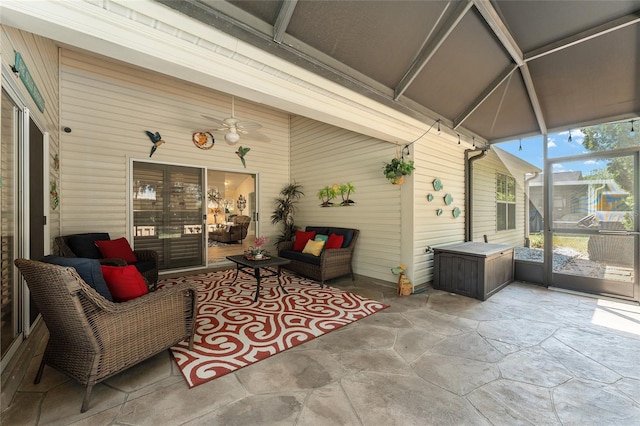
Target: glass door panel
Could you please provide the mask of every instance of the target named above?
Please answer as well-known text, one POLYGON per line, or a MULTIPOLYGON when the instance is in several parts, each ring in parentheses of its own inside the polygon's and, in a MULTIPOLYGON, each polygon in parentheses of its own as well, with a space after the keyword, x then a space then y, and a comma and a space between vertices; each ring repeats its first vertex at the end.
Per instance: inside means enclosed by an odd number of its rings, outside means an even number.
POLYGON ((198 266, 203 265, 203 216, 202 205, 203 183, 202 169, 196 168, 140 162, 133 162, 133 206, 134 244, 136 249, 155 249, 159 255, 159 268, 162 270, 198 266))
POLYGON ((616 156, 605 154, 601 156, 588 155, 584 160, 567 162, 554 162, 550 194, 551 232, 553 244, 553 262, 552 285, 578 291, 634 299, 638 297, 638 213, 634 200, 638 200, 638 152, 616 156))
POLYGON ((1 145, 0 154, 1 170, 0 193, 0 231, 1 279, 0 302, 0 322, 1 354, 3 359, 14 341, 20 336, 21 296, 18 279, 13 262, 17 254, 18 219, 17 212, 18 201, 16 192, 17 180, 17 163, 16 142, 19 137, 20 110, 6 92, 2 89, 1 134, 1 145))

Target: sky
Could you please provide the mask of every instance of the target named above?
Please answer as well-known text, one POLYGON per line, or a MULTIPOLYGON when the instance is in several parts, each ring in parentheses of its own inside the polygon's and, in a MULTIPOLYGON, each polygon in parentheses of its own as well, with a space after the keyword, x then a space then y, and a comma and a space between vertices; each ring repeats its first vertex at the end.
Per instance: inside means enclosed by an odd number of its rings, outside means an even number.
MULTIPOLYGON (((548 134, 548 154, 550 158, 581 154, 589 152, 582 145, 584 138, 584 134, 578 129, 571 129, 571 142, 569 142, 569 130, 564 132, 552 134, 548 134)), ((496 144, 497 147, 514 155, 536 166, 543 170, 543 136, 537 136, 531 138, 496 144), (519 149, 521 143, 522 150, 519 149)), ((554 172, 565 171, 582 171, 583 175, 588 174, 593 170, 604 168, 606 161, 588 160, 587 161, 557 164, 554 164, 554 172)))

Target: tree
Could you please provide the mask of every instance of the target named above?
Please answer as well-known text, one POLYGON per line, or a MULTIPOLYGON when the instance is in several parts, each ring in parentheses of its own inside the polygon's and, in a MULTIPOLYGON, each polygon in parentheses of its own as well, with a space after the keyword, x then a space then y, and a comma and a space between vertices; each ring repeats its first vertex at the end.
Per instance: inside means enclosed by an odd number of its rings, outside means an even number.
MULTIPOLYGON (((600 152, 636 146, 640 143, 640 139, 634 135, 630 135, 630 125, 627 121, 618 123, 606 124, 580 129, 585 136, 582 144, 588 150, 594 152, 600 152)), ((633 189, 628 186, 633 182, 634 176, 633 161, 631 156, 624 156, 622 157, 614 157, 609 159, 606 167, 606 171, 620 186, 629 191, 633 189)), ((596 174, 605 175, 601 171, 596 174)))
POLYGON ((279 196, 275 201, 275 209, 272 214, 271 218, 272 224, 283 223, 283 232, 276 242, 291 241, 295 233, 296 227, 294 223, 294 215, 297 209, 297 204, 299 200, 304 194, 302 191, 302 185, 298 184, 294 182, 285 186, 281 191, 279 196))

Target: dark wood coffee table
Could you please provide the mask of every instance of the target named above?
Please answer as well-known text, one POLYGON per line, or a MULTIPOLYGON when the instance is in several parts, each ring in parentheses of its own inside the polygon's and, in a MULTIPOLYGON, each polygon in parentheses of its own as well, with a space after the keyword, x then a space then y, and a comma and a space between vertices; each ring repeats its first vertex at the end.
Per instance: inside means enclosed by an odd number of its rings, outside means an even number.
POLYGON ((259 297, 260 289, 261 279, 270 277, 277 276, 279 286, 281 287, 285 294, 288 294, 281 281, 281 267, 290 263, 290 260, 273 256, 267 259, 259 260, 249 260, 243 255, 234 255, 225 257, 236 264, 237 269, 235 278, 231 284, 235 283, 240 272, 243 272, 256 278, 257 283, 257 287, 254 299, 257 303, 259 297), (261 273, 261 270, 265 270, 267 274, 261 273), (272 268, 277 267, 277 269, 272 268))

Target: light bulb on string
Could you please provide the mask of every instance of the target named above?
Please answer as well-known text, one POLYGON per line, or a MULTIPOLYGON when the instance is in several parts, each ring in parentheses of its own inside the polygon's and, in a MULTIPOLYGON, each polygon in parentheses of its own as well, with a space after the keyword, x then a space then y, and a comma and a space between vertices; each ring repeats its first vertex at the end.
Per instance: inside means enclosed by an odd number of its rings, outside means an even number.
POLYGON ((461 143, 461 141, 460 134, 457 134, 458 138, 458 145, 462 144, 461 143))
POLYGON ((440 120, 439 118, 437 121, 437 135, 441 135, 440 120))
POLYGON ((568 142, 570 143, 572 142, 572 138, 571 129, 569 129, 569 131, 568 142))
POLYGON ((519 151, 522 151, 522 141, 523 140, 519 139, 519 151))
POLYGON ((629 134, 630 136, 634 136, 635 135, 634 126, 634 122, 633 120, 629 123, 631 123, 631 129, 629 134))
POLYGON ((473 136, 472 139, 473 148, 476 148, 475 140, 475 136, 473 136))

